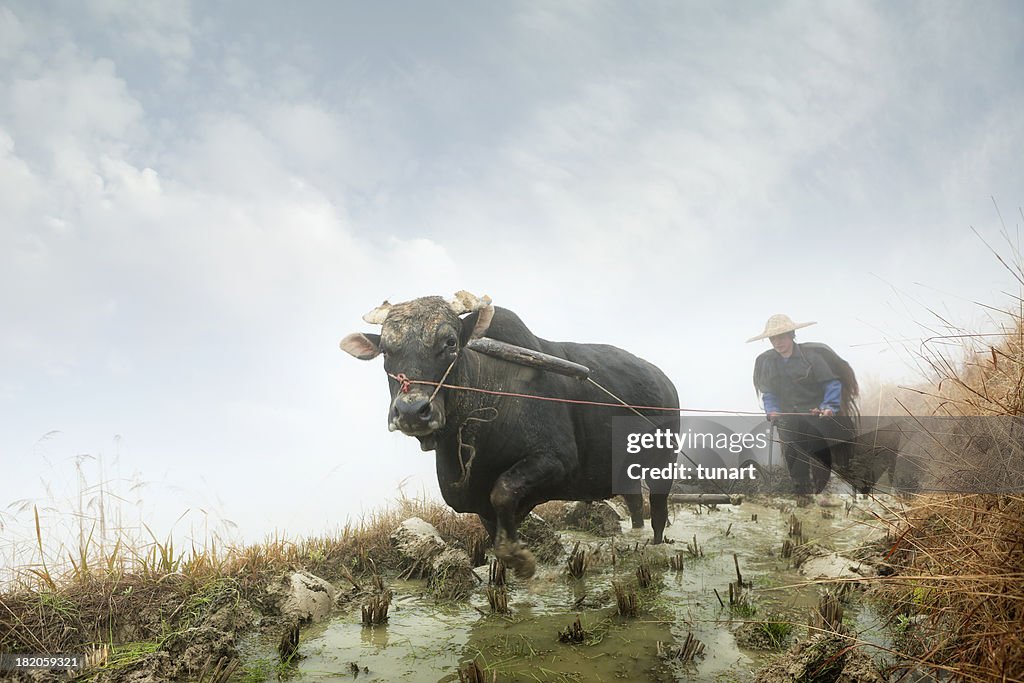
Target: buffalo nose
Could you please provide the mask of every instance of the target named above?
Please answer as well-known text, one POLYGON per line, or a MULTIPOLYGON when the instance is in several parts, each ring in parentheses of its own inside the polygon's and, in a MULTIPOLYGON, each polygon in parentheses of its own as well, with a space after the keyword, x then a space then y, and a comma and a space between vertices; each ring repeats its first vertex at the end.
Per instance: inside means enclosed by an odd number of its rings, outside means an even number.
POLYGON ((429 419, 432 411, 429 399, 421 397, 410 400, 402 400, 396 401, 395 408, 396 416, 407 420, 414 419, 425 421, 429 419))

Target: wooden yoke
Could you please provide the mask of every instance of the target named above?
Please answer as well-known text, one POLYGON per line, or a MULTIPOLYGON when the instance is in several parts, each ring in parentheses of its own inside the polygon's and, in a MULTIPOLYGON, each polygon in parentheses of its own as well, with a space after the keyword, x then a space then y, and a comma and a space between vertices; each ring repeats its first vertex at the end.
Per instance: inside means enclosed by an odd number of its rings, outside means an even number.
POLYGON ((551 355, 485 337, 470 340, 465 346, 470 349, 506 361, 584 380, 589 377, 590 369, 585 366, 551 355))

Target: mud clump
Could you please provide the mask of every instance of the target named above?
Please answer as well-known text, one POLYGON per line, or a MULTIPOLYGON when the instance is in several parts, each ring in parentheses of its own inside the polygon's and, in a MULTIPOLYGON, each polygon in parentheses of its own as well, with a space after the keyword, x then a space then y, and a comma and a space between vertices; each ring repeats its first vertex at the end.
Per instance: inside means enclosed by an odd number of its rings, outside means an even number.
POLYGON ((822 683, 885 683, 885 677, 881 675, 868 655, 854 647, 851 639, 835 634, 819 634, 796 644, 772 663, 759 671, 754 679, 756 683, 803 683, 807 682, 822 683))
POLYGON ((164 645, 168 661, 167 672, 170 678, 197 677, 202 671, 212 668, 211 664, 222 660, 229 661, 239 658, 233 633, 222 631, 209 626, 202 626, 174 635, 164 645))
POLYGON ((787 628, 772 628, 772 622, 744 622, 737 630, 735 634, 736 643, 741 647, 754 650, 768 651, 773 650, 780 650, 788 646, 792 640, 787 628))
POLYGON ((868 553, 860 552, 854 557, 846 557, 812 542, 795 546, 792 551, 792 565, 810 579, 834 579, 845 580, 870 579, 880 574, 874 563, 879 559, 868 553))
POLYGON ((566 552, 558 534, 554 527, 538 515, 530 513, 520 526, 518 532, 522 544, 534 554, 538 561, 545 563, 554 563, 566 552))
POLYGON ((567 507, 564 515, 562 528, 583 531, 599 537, 606 537, 621 534, 621 519, 619 515, 607 502, 600 501, 596 502, 577 502, 567 507))
POLYGON ((532 514, 540 517, 558 531, 566 530, 581 531, 597 537, 609 537, 622 533, 621 522, 629 516, 626 508, 616 499, 609 501, 549 501, 536 507, 532 514))
POLYGON ((319 621, 330 615, 337 593, 333 585, 321 578, 304 571, 298 571, 284 576, 276 583, 267 587, 267 599, 286 621, 319 621))
MULTIPOLYGON (((198 680, 203 673, 214 671, 219 663, 221 670, 237 668, 239 655, 233 633, 220 630, 208 625, 203 625, 170 635, 157 650, 129 664, 97 672, 94 680, 98 683, 157 683, 173 680, 198 680)), ((26 678, 21 680, 58 680, 48 673, 49 678, 38 679, 26 678)))
POLYGON ((403 521, 390 535, 407 565, 402 577, 426 577, 433 593, 441 599, 458 599, 467 596, 477 582, 472 570, 470 557, 466 552, 448 545, 441 537, 434 526, 419 517, 413 517, 403 521))

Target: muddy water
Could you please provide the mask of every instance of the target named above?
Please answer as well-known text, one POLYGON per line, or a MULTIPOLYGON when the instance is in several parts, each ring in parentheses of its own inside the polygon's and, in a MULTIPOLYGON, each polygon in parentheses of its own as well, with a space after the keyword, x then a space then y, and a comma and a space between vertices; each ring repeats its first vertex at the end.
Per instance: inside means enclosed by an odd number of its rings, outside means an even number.
POLYGON ((324 626, 315 627, 303 632, 300 651, 305 657, 298 665, 296 680, 309 681, 332 681, 345 678, 367 681, 437 681, 457 670, 471 636, 473 623, 482 617, 479 613, 464 603, 435 603, 432 599, 419 597, 425 588, 421 582, 396 582, 391 585, 396 594, 389 612, 390 619, 387 624, 370 628, 361 626, 357 606, 355 614, 345 614, 324 626), (360 670, 358 676, 354 673, 353 664, 360 670))
MULTIPOLYGON (((590 550, 592 564, 582 580, 566 579, 564 565, 540 567, 534 579, 510 582, 510 615, 485 615, 489 610, 482 588, 463 604, 434 603, 419 582, 396 583, 389 624, 367 629, 360 625, 358 611, 340 614, 330 623, 304 630, 301 652, 307 656, 296 667, 294 680, 309 681, 352 679, 363 681, 458 681, 458 665, 475 659, 483 670, 498 673, 498 680, 561 681, 744 681, 779 652, 748 649, 737 643, 736 635, 746 620, 780 619, 803 625, 822 592, 779 556, 792 512, 802 521, 805 537, 842 553, 884 533, 873 515, 884 511, 880 502, 859 501, 848 513, 843 505, 850 497, 835 497, 834 518, 825 519, 818 504, 798 509, 792 500, 777 499, 709 510, 682 506, 675 509, 667 535, 675 544, 643 548, 650 532, 627 530, 615 539, 598 539, 582 533, 563 532, 568 548, 577 540, 590 550), (641 607, 638 618, 618 617, 611 581, 632 583, 641 557, 651 564, 656 585, 638 593, 641 607), (754 613, 741 618, 728 610, 728 583, 736 579, 734 552, 745 580, 753 582, 754 613), (691 633, 706 646, 703 657, 685 665, 658 656, 659 646, 678 645, 691 633), (560 643, 556 635, 579 615, 588 640, 575 646, 560 643), (668 558, 682 550, 684 570, 675 572, 668 567, 668 558), (686 548, 695 534, 704 557, 692 557, 686 548), (727 606, 720 605, 715 589, 727 606)), ((847 609, 847 623, 864 641, 886 643, 878 618, 870 610, 855 604, 847 609)), ((794 635, 803 636, 806 630, 797 626, 794 635)))

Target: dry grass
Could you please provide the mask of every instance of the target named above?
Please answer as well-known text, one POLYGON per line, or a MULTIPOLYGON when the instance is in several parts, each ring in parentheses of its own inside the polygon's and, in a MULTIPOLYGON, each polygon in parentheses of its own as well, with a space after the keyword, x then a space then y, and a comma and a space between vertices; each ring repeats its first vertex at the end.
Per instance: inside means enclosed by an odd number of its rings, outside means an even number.
POLYGON ((893 558, 900 569, 898 576, 890 577, 886 591, 898 613, 912 618, 920 615, 924 620, 904 635, 905 657, 935 671, 953 672, 953 680, 1024 680, 1024 639, 1020 630, 1024 619, 1024 496, 996 496, 972 495, 921 501, 905 514, 899 540, 892 546, 893 558))
POLYGON ((418 516, 433 524, 448 543, 468 551, 486 539, 486 533, 476 516, 457 514, 440 502, 402 498, 392 507, 365 518, 360 524, 346 526, 338 535, 292 540, 280 537, 269 538, 263 543, 237 548, 206 547, 183 550, 152 535, 149 543, 139 547, 120 540, 101 553, 100 547, 87 541, 58 570, 53 560, 45 561, 43 530, 37 526, 40 562, 20 569, 19 580, 0 593, 0 652, 82 652, 89 644, 162 643, 175 634, 199 624, 213 612, 230 603, 249 598, 258 603, 266 587, 286 571, 304 569, 332 581, 382 569, 398 569, 398 557, 390 540, 390 533, 407 517, 418 516))
MULTIPOLYGON (((897 575, 885 578, 883 593, 895 607, 894 622, 903 625, 902 656, 919 667, 951 681, 1024 681, 1024 494, 923 495, 915 499, 889 533, 895 540, 889 551, 889 560, 897 567, 897 575)), ((961 343, 961 359, 955 362, 945 353, 926 353, 922 357, 933 376, 929 385, 904 389, 894 397, 899 407, 909 413, 955 416, 1024 416, 1024 304, 1019 297, 995 335, 982 336, 954 329, 944 338, 961 343)), ((991 472, 992 462, 986 463, 988 480, 1016 483, 1024 480, 1024 464, 1018 442, 1013 443, 991 472)), ((999 259, 1022 286, 1024 273, 1018 256, 1012 263, 999 259)))

